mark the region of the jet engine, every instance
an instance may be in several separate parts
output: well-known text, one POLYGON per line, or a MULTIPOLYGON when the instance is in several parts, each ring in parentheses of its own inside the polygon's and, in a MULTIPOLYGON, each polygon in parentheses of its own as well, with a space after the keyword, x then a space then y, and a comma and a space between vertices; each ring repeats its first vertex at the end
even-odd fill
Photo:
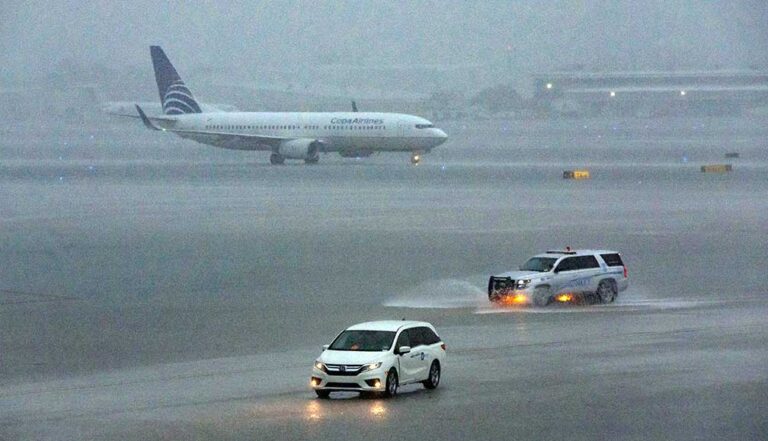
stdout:
POLYGON ((319 158, 319 154, 323 147, 323 143, 317 140, 313 139, 300 138, 298 139, 287 140, 282 142, 279 147, 277 153, 282 156, 289 159, 303 159, 307 161, 315 161, 319 158))

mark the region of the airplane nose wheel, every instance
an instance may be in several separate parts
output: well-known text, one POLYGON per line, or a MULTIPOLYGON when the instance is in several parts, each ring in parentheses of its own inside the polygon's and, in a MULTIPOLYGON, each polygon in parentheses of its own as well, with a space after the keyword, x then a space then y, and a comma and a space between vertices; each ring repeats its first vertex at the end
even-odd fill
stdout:
POLYGON ((411 163, 414 165, 418 165, 420 162, 421 158, 421 154, 418 152, 412 152, 411 157, 411 163))
POLYGON ((270 163, 273 165, 280 165, 284 164, 285 158, 285 157, 277 153, 272 153, 270 157, 270 163))

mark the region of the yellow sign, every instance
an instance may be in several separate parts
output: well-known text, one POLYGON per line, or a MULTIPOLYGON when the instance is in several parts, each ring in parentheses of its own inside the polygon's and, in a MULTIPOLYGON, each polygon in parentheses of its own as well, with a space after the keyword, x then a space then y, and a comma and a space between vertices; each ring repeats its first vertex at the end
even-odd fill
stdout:
POLYGON ((588 179, 590 178, 590 172, 587 170, 567 170, 563 172, 563 179, 575 179, 577 180, 588 179))
POLYGON ((701 166, 701 172, 706 173, 724 173, 732 171, 732 164, 717 164, 715 165, 705 165, 701 166))

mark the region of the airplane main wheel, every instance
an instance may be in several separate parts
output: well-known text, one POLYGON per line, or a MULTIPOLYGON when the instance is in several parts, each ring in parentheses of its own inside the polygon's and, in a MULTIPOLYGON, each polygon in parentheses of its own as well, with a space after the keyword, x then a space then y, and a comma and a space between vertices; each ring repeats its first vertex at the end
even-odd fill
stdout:
POLYGON ((418 165, 421 159, 421 154, 417 152, 413 152, 411 156, 411 163, 415 165, 418 165))
POLYGON ((280 165, 284 164, 285 160, 285 157, 277 153, 272 153, 270 157, 270 163, 273 165, 280 165))

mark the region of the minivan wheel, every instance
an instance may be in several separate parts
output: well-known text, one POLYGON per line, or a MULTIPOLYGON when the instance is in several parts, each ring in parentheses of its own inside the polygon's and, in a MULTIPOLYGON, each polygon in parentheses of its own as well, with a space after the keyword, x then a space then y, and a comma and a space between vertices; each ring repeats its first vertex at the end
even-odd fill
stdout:
POLYGON ((394 397, 397 393, 399 384, 398 381, 398 376, 395 370, 391 369, 387 375, 386 382, 386 388, 384 392, 384 397, 394 397))
POLYGON ((434 389, 438 387, 440 381, 441 371, 439 363, 437 361, 433 361, 431 365, 429 373, 429 378, 421 383, 428 389, 434 389))
POLYGON ((607 280, 605 280, 600 282, 598 286, 597 295, 600 301, 604 303, 610 303, 614 301, 616 296, 616 288, 614 284, 607 280))

